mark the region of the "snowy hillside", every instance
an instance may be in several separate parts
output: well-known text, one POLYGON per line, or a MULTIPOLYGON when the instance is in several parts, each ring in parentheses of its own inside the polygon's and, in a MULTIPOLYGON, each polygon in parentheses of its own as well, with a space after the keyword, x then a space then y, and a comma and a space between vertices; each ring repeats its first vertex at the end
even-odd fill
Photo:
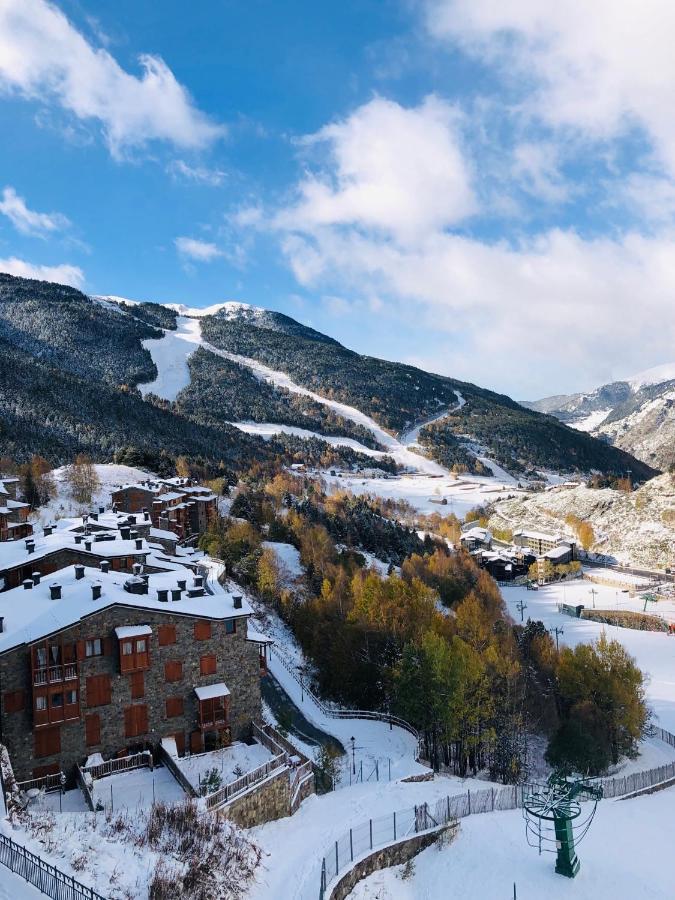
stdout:
POLYGON ((596 536, 596 543, 592 549, 597 552, 610 555, 618 561, 651 568, 661 568, 675 564, 675 479, 669 475, 662 475, 648 482, 632 494, 609 489, 592 489, 580 485, 575 487, 559 486, 542 493, 520 496, 498 502, 490 519, 489 527, 514 529, 523 527, 551 531, 566 531, 565 519, 570 513, 591 522, 596 536))

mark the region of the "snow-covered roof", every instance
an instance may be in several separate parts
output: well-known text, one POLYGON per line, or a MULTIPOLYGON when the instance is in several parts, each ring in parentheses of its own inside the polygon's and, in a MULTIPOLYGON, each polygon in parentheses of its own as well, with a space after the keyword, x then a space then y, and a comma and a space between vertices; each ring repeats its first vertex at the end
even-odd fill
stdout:
POLYGON ((270 644, 274 643, 274 640, 263 633, 249 627, 248 626, 247 633, 247 640, 255 643, 264 644, 270 644))
POLYGON ((115 630, 116 635, 120 640, 152 634, 152 628, 148 625, 136 625, 134 626, 124 626, 116 627, 115 630))
POLYGON ((0 571, 25 563, 33 562, 59 550, 72 549, 104 559, 116 557, 145 556, 150 552, 147 544, 143 539, 140 550, 136 546, 136 539, 126 540, 119 538, 112 540, 96 541, 92 534, 89 548, 85 547, 85 538, 79 545, 75 541, 75 532, 68 530, 58 530, 50 535, 33 535, 31 539, 35 541, 35 551, 28 556, 24 541, 10 541, 0 542, 0 571))
POLYGON ((461 540, 470 539, 478 540, 484 542, 491 540, 492 536, 491 532, 486 528, 475 526, 464 532, 461 536, 461 540))
POLYGON ((147 594, 133 594, 124 590, 124 583, 130 579, 129 573, 121 572, 105 573, 86 567, 82 578, 76 579, 74 566, 69 566, 51 574, 28 592, 22 586, 0 593, 0 614, 4 619, 3 630, 0 634, 0 653, 24 643, 29 643, 64 629, 93 614, 116 605, 174 615, 186 615, 218 620, 250 616, 254 610, 244 598, 241 608, 235 608, 233 596, 245 593, 239 589, 226 590, 214 579, 211 589, 213 593, 191 598, 183 593, 180 601, 159 602, 157 591, 175 589, 179 578, 191 579, 194 573, 177 563, 173 570, 149 574, 147 594), (51 600, 50 583, 58 583, 62 589, 62 599, 51 600), (101 598, 94 600, 92 591, 93 584, 101 586, 101 598))
POLYGON ((218 697, 225 697, 230 695, 230 691, 223 682, 220 682, 212 685, 200 687, 195 687, 195 693, 200 701, 211 699, 218 697))
POLYGON ((519 536, 528 539, 547 541, 555 542, 561 540, 561 536, 532 530, 520 530, 514 533, 514 537, 519 536))
POLYGON ((177 541, 178 537, 174 532, 166 530, 152 527, 150 530, 150 537, 158 539, 172 540, 177 541))
POLYGON ((563 557, 569 555, 570 551, 569 546, 558 546, 548 551, 544 554, 545 558, 552 559, 558 559, 563 557))

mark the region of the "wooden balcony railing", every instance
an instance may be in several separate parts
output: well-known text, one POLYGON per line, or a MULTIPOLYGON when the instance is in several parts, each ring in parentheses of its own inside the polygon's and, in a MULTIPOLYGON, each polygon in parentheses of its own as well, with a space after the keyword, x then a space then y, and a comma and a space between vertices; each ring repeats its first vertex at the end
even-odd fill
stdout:
POLYGON ((76 663, 68 663, 63 665, 56 665, 34 669, 33 676, 33 682, 34 686, 38 686, 72 680, 78 678, 78 669, 76 663))

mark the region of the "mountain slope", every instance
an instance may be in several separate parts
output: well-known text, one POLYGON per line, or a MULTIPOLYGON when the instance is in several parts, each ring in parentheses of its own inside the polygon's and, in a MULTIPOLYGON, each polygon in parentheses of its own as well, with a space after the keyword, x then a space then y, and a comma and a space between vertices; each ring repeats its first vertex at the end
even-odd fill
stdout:
POLYGON ((637 458, 657 468, 667 469, 675 465, 675 364, 657 367, 623 381, 602 386, 588 393, 558 396, 523 404, 529 408, 552 414, 572 427, 586 431, 597 437, 634 454, 637 458))
POLYGON ((203 317, 202 338, 222 351, 257 360, 274 369, 288 373, 299 384, 326 397, 357 407, 391 433, 401 433, 416 422, 438 417, 444 409, 453 410, 449 416, 421 429, 419 441, 431 454, 445 465, 471 466, 480 447, 485 449, 501 465, 513 472, 524 472, 535 468, 580 471, 598 470, 607 473, 620 474, 630 468, 638 479, 650 477, 654 472, 628 454, 563 425, 553 417, 529 410, 507 397, 452 378, 428 373, 414 367, 360 355, 335 342, 329 343, 304 333, 268 327, 265 320, 229 312, 203 317), (457 410, 457 396, 465 401, 457 410))

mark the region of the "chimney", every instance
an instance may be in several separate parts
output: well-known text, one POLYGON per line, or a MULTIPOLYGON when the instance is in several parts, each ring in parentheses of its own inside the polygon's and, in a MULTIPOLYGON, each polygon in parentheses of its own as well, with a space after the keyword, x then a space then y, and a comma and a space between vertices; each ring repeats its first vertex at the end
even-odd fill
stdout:
POLYGON ((105 507, 103 506, 99 506, 98 509, 99 514, 103 514, 105 511, 105 507))
POLYGON ((143 509, 142 507, 142 512, 147 518, 148 513, 148 509, 149 508, 145 507, 143 509))
POLYGON ((119 530, 120 530, 121 539, 124 540, 129 540, 130 536, 130 528, 127 526, 121 526, 119 530))
POLYGON ((45 525, 43 528, 43 532, 45 537, 51 536, 53 532, 53 526, 51 525, 45 525))
POLYGON ((178 581, 177 579, 177 584, 178 588, 182 591, 185 591, 187 586, 187 580, 185 579, 179 579, 178 581))
POLYGON ((79 545, 81 544, 84 538, 82 534, 76 534, 75 537, 75 542, 78 546, 79 545))
POLYGON ((50 599, 55 600, 60 600, 62 595, 62 589, 60 583, 52 583, 50 586, 50 599))
POLYGON ((31 590, 33 587, 33 583, 32 579, 29 578, 25 579, 22 582, 24 590, 31 590))
POLYGON ((94 521, 98 521, 98 514, 97 512, 93 512, 90 514, 90 518, 94 521))
POLYGON ((35 542, 33 538, 29 538, 25 540, 25 545, 27 553, 30 554, 34 553, 35 549, 35 542))
POLYGON ((0 616, 0 633, 4 632, 4 616, 0 616))
POLYGON ((84 545, 86 551, 91 551, 92 547, 92 541, 90 540, 85 540, 84 545))
POLYGON ((203 576, 201 575, 195 575, 194 578, 194 586, 199 588, 203 587, 203 576))
POLYGON ((139 576, 140 575, 142 570, 142 566, 141 564, 136 562, 132 566, 132 571, 135 576, 139 576))
POLYGON ((118 509, 118 505, 115 501, 115 503, 113 503, 112 510, 113 513, 117 513, 119 508, 118 509))
POLYGON ((168 589, 157 589, 157 600, 160 602, 168 602, 168 589))
POLYGON ((108 573, 110 569, 110 561, 108 560, 101 560, 100 563, 100 568, 101 572, 106 573, 108 573))
POLYGON ((136 524, 136 516, 130 514, 128 518, 129 524, 136 524))
POLYGON ((139 537, 139 533, 138 530, 134 529, 135 530, 131 530, 130 535, 131 539, 135 540, 139 537))
POLYGON ((92 593, 92 600, 94 601, 100 599, 101 597, 102 586, 98 583, 94 583, 91 585, 92 593))
POLYGON ((233 595, 233 604, 235 609, 241 609, 242 607, 242 601, 243 599, 242 595, 233 595))
POLYGON ((143 546, 143 540, 142 538, 138 538, 135 540, 135 544, 136 550, 142 550, 143 546))
POLYGON ((41 572, 37 571, 36 571, 32 573, 32 577, 33 583, 34 585, 38 585, 40 583, 41 577, 41 572))
POLYGON ((171 598, 173 602, 177 602, 181 600, 181 597, 182 591, 178 588, 171 590, 171 598))
POLYGON ((85 567, 79 563, 74 566, 76 580, 80 580, 84 577, 85 571, 85 567))

